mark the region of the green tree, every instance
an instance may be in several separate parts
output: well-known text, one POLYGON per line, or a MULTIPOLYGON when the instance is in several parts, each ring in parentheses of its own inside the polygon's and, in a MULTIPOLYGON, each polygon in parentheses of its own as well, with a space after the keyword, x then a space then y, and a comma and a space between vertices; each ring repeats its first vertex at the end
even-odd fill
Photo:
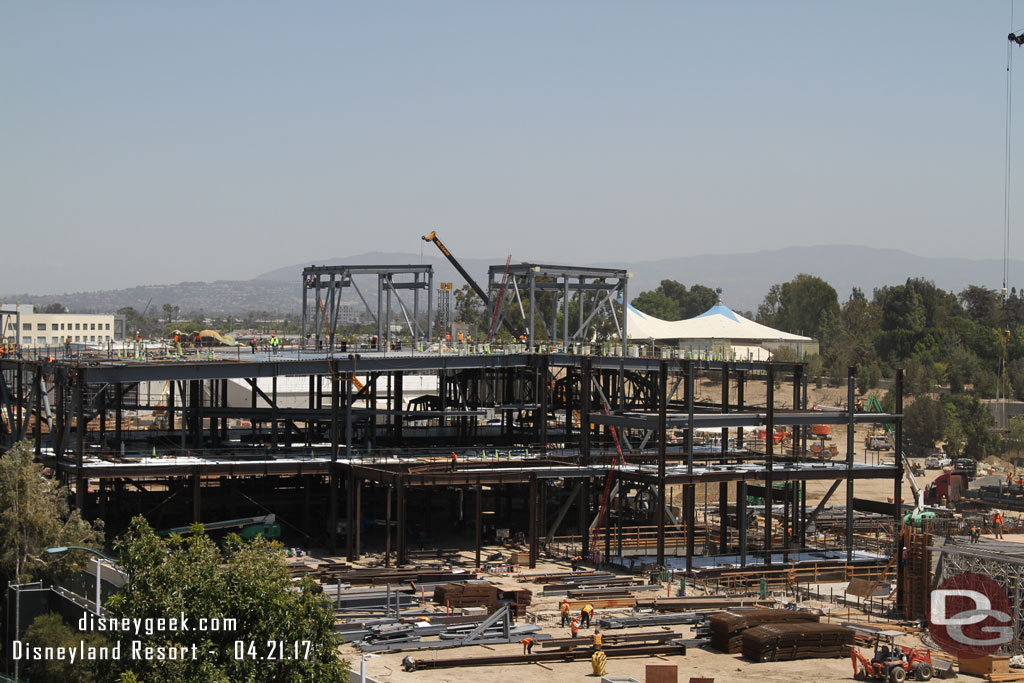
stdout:
POLYGON ((970 285, 959 294, 959 299, 968 318, 977 323, 990 328, 1002 328, 1004 317, 999 293, 992 289, 974 285, 970 285))
POLYGON ((684 285, 674 280, 662 280, 657 289, 644 292, 632 300, 631 304, 640 311, 665 320, 676 320, 692 318, 703 313, 719 302, 719 292, 702 284, 694 284, 689 289, 684 285))
POLYGON ((642 293, 632 300, 632 306, 645 314, 664 320, 681 320, 678 303, 663 292, 656 290, 650 290, 642 293))
POLYGON ((0 566, 8 580, 17 581, 41 580, 54 581, 85 565, 85 554, 80 552, 70 553, 66 556, 48 556, 42 552, 49 547, 70 545, 99 548, 103 542, 102 523, 98 522, 95 526, 82 519, 78 511, 69 511, 67 489, 58 486, 55 480, 45 475, 42 466, 34 461, 34 449, 30 442, 26 440, 18 443, 0 459, 0 566))
POLYGON ((924 455, 934 448, 935 443, 947 435, 948 415, 942 404, 938 401, 925 397, 919 397, 904 408, 903 434, 908 455, 924 455))
POLYGON ((1008 434, 1006 440, 1008 449, 1014 452, 1017 458, 1021 458, 1021 451, 1024 450, 1024 416, 1016 416, 1009 419, 1008 434))
POLYGON ((487 318, 487 312, 482 301, 472 288, 468 284, 454 291, 454 309, 453 313, 456 320, 464 322, 469 325, 470 334, 479 338, 481 331, 486 334, 490 322, 487 318))
POLYGON ((131 672, 141 680, 180 681, 347 681, 347 664, 338 657, 332 606, 308 576, 296 584, 291 583, 280 547, 261 538, 245 543, 233 533, 220 548, 204 533, 201 525, 193 525, 191 536, 157 537, 142 516, 133 519, 126 535, 115 544, 128 579, 122 591, 108 600, 105 606, 114 617, 143 618, 180 615, 189 620, 192 629, 129 636, 143 641, 143 646, 196 648, 197 658, 181 660, 123 660, 114 663, 115 675, 131 672), (203 631, 194 627, 203 619, 237 620, 233 629, 203 631), (285 643, 284 659, 254 659, 271 655, 270 643, 285 643), (236 640, 243 642, 242 658, 236 658, 236 640))
MULTIPOLYGON (((99 633, 93 632, 80 633, 72 629, 58 614, 48 613, 35 618, 22 635, 22 640, 38 647, 67 648, 77 648, 84 644, 85 648, 108 646, 110 642, 99 633)), ((26 680, 37 681, 51 681, 65 683, 91 683, 104 679, 102 674, 105 664, 98 660, 83 659, 72 662, 68 659, 46 658, 27 661, 23 672, 26 676, 26 680)))
POLYGON ((958 446, 952 453, 962 453, 979 461, 998 449, 998 438, 992 431, 995 425, 995 421, 989 408, 974 395, 958 394, 948 396, 945 404, 949 420, 947 424, 947 442, 958 446))
POLYGON ((833 321, 839 316, 840 310, 837 294, 834 288, 822 279, 813 275, 801 274, 789 282, 773 285, 758 309, 757 321, 779 329, 820 339, 833 321))

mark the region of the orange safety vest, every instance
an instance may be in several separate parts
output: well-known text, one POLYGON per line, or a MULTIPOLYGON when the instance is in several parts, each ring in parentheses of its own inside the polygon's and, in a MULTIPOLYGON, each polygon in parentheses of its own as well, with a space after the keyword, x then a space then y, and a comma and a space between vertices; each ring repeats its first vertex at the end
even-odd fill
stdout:
POLYGON ((583 607, 583 611, 589 615, 593 615, 592 614, 594 610, 593 605, 589 604, 583 607))
POLYGON ((600 648, 602 644, 602 635, 597 632, 593 634, 592 639, 594 647, 600 648))
POLYGON ((998 525, 1004 524, 1003 523, 1003 518, 1001 514, 998 514, 994 515, 994 523, 998 525))
POLYGON ((567 614, 569 611, 569 603, 567 602, 562 602, 560 605, 560 610, 562 614, 567 614))

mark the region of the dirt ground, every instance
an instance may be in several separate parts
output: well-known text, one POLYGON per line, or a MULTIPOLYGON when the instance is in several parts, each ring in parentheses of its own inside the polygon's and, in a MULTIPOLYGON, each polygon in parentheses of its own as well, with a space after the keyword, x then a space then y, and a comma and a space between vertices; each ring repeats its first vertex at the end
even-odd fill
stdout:
MULTIPOLYGON (((745 660, 741 655, 728 655, 701 646, 702 641, 695 641, 689 626, 670 626, 616 630, 606 632, 617 634, 666 628, 680 634, 687 642, 686 656, 618 658, 608 660, 606 676, 630 677, 644 682, 646 664, 667 662, 679 665, 679 680, 684 683, 691 677, 713 677, 716 682, 747 681, 754 677, 767 683, 791 683, 797 680, 837 681, 853 680, 850 658, 808 660, 772 663, 756 663, 745 660)), ((486 681, 535 681, 545 683, 564 683, 568 681, 597 681, 589 661, 537 663, 481 667, 463 667, 407 672, 402 669, 402 659, 408 655, 416 659, 449 658, 471 658, 508 654, 522 654, 522 645, 509 644, 387 654, 366 660, 367 676, 382 683, 391 681, 424 683, 486 681)), ((543 628, 542 632, 557 638, 569 637, 568 629, 559 627, 558 597, 541 598, 541 585, 526 582, 518 585, 534 590, 534 601, 527 616, 543 628)), ((342 646, 342 655, 352 666, 352 680, 358 680, 360 654, 352 645, 342 646)), ((560 571, 569 571, 568 562, 546 561, 526 573, 560 571)), ((822 620, 845 621, 850 614, 854 620, 864 621, 864 617, 843 607, 822 620)), ((594 619, 614 614, 626 616, 630 610, 598 610, 594 619)), ((580 631, 581 640, 588 642, 593 630, 580 631)), ((805 606, 830 609, 829 605, 812 601, 805 606)), ((473 557, 467 552, 463 557, 463 564, 470 565, 473 557)))

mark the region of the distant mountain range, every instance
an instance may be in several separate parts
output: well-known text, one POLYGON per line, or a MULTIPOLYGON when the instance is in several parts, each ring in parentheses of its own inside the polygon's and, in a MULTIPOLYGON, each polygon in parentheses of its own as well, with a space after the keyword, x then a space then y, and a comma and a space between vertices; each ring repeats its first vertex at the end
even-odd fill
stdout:
MULTIPOLYGON (((875 288, 904 282, 909 277, 924 277, 945 290, 959 292, 971 283, 997 290, 1001 285, 1002 262, 998 259, 980 260, 923 257, 897 250, 848 245, 793 247, 745 253, 700 255, 639 262, 577 264, 629 270, 634 275, 629 284, 629 298, 656 287, 662 279, 674 279, 688 286, 698 283, 721 290, 724 303, 739 311, 755 311, 772 284, 788 281, 798 274, 807 273, 821 277, 835 287, 841 302, 858 286, 869 298, 875 288)), ((301 310, 301 271, 311 263, 289 265, 257 276, 248 281, 186 282, 169 285, 146 285, 127 289, 47 295, 18 294, 0 297, 4 303, 33 303, 40 307, 57 301, 76 311, 112 311, 125 306, 159 311, 165 302, 179 306, 182 312, 201 311, 208 315, 242 314, 248 311, 296 312, 301 310)), ((440 253, 425 254, 374 252, 319 261, 315 265, 361 264, 365 265, 432 264, 435 282, 452 281, 459 288, 463 283, 461 276, 440 253)), ((485 288, 488 266, 503 264, 505 259, 497 256, 490 259, 461 258, 462 265, 485 288)), ((547 255, 539 258, 513 257, 516 262, 563 263, 567 260, 547 255)), ((1011 261, 1010 274, 1024 274, 1022 261, 1011 261)))

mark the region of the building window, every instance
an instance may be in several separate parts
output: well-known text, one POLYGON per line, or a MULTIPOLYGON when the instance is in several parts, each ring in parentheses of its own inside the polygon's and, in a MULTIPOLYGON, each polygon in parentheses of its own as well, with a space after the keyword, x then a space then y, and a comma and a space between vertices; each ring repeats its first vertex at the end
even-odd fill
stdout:
POLYGON ((44 331, 46 330, 46 324, 44 323, 37 323, 37 330, 44 331))
POLYGON ((30 346, 31 344, 31 337, 29 336, 23 336, 22 340, 22 344, 25 345, 30 346))
POLYGON ((62 332, 65 328, 64 323, 61 323, 60 326, 60 330, 62 330, 62 332))
POLYGON ((45 346, 46 342, 45 340, 45 336, 37 336, 37 344, 40 346, 45 346))
POLYGON ((95 330, 96 328, 96 324, 94 323, 92 323, 90 329, 95 330))
POLYGON ((105 324, 105 329, 108 330, 112 329, 111 328, 110 322, 105 324))
POLYGON ((75 341, 77 342, 81 341, 81 339, 79 335, 76 335, 75 337, 75 341))
POLYGON ((51 344, 55 345, 59 344, 59 337, 57 336, 52 336, 51 339, 51 344))
POLYGON ((80 330, 80 323, 75 323, 75 330, 80 330))
POLYGON ((51 326, 51 330, 53 331, 57 331, 58 329, 58 324, 56 323, 52 323, 51 326))
POLYGON ((23 331, 24 330, 31 330, 32 326, 32 324, 28 322, 26 322, 22 324, 23 331))

